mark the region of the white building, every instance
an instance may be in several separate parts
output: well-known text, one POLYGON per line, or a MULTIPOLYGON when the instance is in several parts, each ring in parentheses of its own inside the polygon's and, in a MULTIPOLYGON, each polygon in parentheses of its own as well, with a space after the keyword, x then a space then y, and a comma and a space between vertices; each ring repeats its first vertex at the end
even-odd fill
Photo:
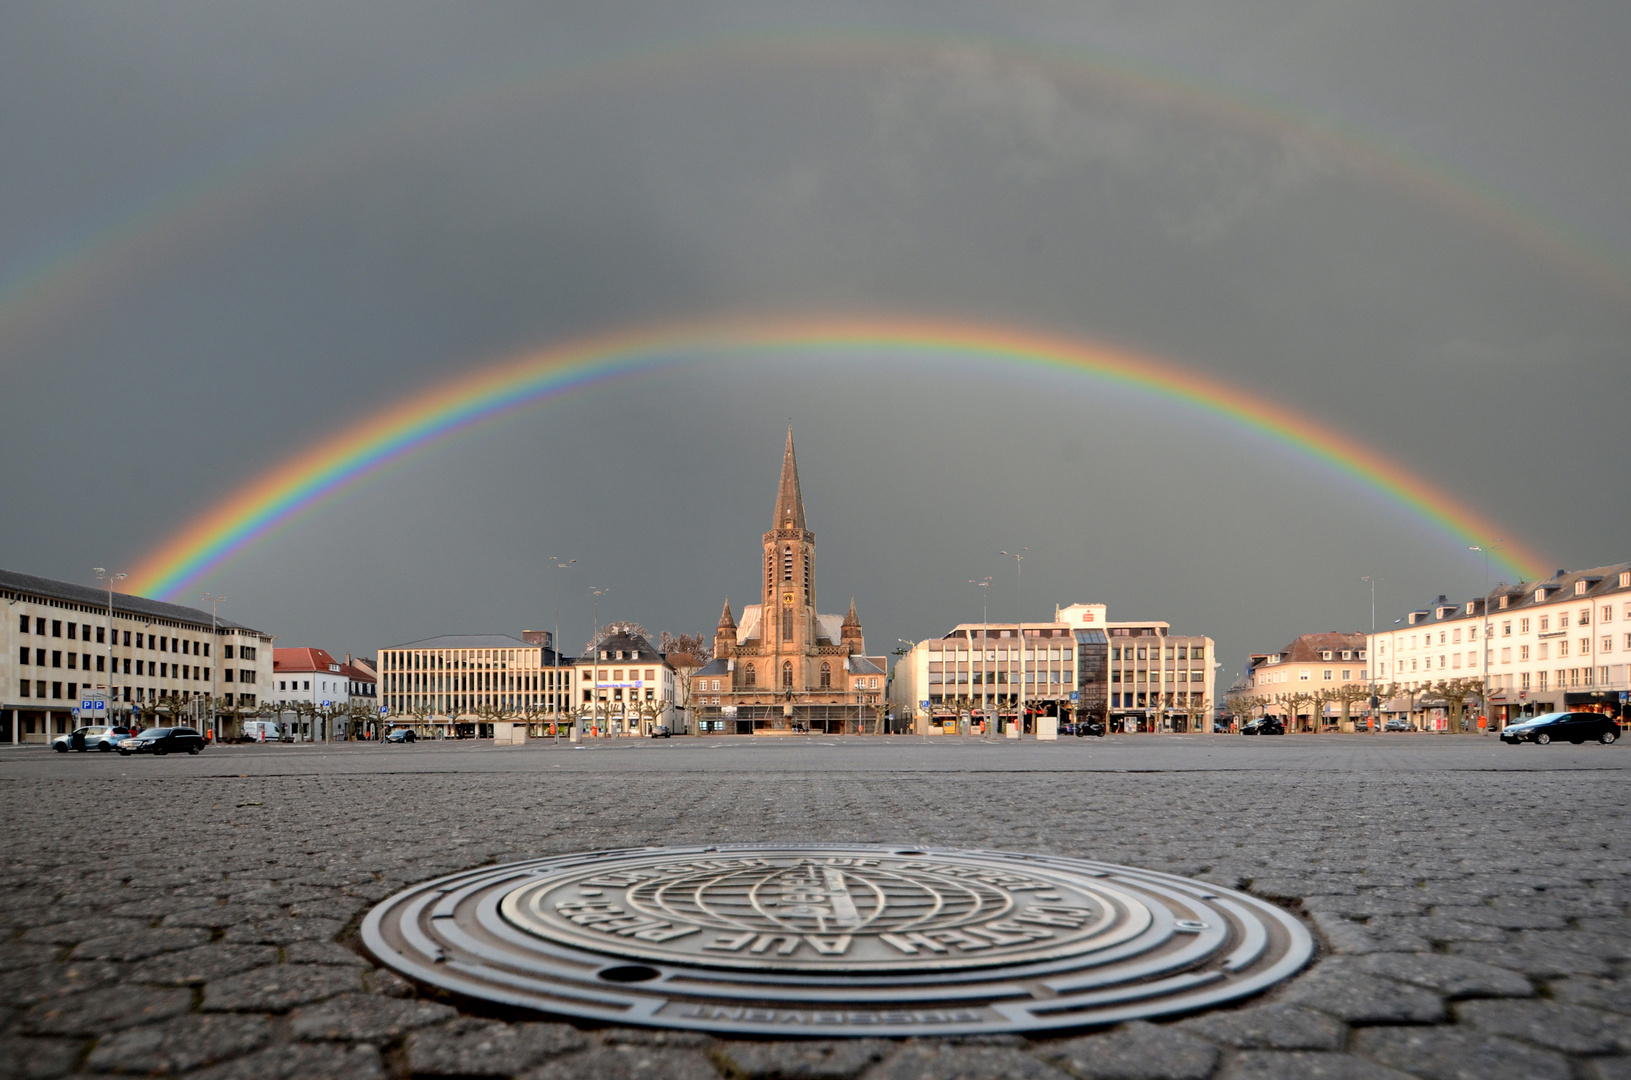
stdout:
POLYGON ((916 717, 922 726, 945 728, 945 721, 966 712, 976 722, 988 712, 1008 723, 1016 716, 1022 686, 1027 711, 1062 717, 1103 717, 1119 731, 1209 731, 1214 710, 1215 657, 1211 638, 1172 634, 1168 623, 1156 621, 1113 622, 1103 604, 1076 604, 1056 608, 1055 621, 1043 623, 961 623, 945 636, 919 642, 898 661, 891 679, 890 698, 896 718, 916 717))
POLYGON ((1428 726, 1442 726, 1442 710, 1435 707, 1430 689, 1435 682, 1457 679, 1481 680, 1488 688, 1489 720, 1498 727, 1518 716, 1561 710, 1594 709, 1628 715, 1622 695, 1631 693, 1631 562, 1573 572, 1561 570, 1549 580, 1497 586, 1488 596, 1453 602, 1441 594, 1434 603, 1405 613, 1393 629, 1370 636, 1376 682, 1396 685, 1401 693, 1383 711, 1407 712, 1428 726))
POLYGON ((276 691, 268 694, 280 704, 300 702, 323 706, 343 706, 350 702, 350 682, 343 665, 324 650, 310 647, 275 648, 274 655, 274 676, 276 691))
POLYGON ((386 709, 386 719, 409 720, 421 735, 479 735, 497 712, 529 721, 534 735, 546 734, 550 723, 571 718, 574 705, 571 693, 574 674, 572 658, 557 657, 546 632, 527 631, 525 640, 503 635, 446 635, 390 647, 379 651, 379 704, 386 709))
POLYGON ((576 659, 576 672, 580 695, 578 706, 585 729, 613 735, 647 735, 659 724, 676 731, 675 674, 662 655, 640 634, 619 630, 605 634, 591 645, 586 655, 576 659))
POLYGON ((149 726, 186 720, 213 727, 216 738, 233 736, 230 719, 212 717, 211 698, 225 708, 258 707, 271 680, 271 636, 200 610, 115 592, 102 589, 0 570, 0 595, 9 605, 0 636, 5 651, 0 660, 0 741, 43 742, 72 728, 73 710, 89 691, 108 703, 117 718, 149 726))

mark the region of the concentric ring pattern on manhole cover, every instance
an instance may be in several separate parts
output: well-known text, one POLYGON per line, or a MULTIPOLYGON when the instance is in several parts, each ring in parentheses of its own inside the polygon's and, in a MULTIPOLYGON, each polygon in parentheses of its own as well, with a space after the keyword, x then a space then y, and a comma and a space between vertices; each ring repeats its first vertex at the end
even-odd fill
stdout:
POLYGON ((361 928, 365 945, 379 960, 414 980, 474 998, 598 1021, 738 1033, 825 1035, 915 1035, 1037 1031, 1091 1026, 1202 1009, 1251 995, 1299 971, 1313 953, 1311 936, 1294 917, 1251 896, 1185 878, 1112 864, 990 851, 911 850, 871 845, 739 845, 594 852, 481 868, 409 888, 372 909, 361 928))

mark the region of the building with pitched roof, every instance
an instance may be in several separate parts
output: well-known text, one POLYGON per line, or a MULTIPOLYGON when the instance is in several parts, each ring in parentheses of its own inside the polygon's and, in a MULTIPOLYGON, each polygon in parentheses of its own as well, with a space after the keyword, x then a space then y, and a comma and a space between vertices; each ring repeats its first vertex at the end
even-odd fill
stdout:
POLYGON ((853 598, 845 616, 818 612, 815 537, 806 520, 791 429, 786 440, 772 528, 762 535, 763 557, 759 603, 744 606, 740 620, 735 619, 727 598, 714 640, 713 660, 692 676, 693 708, 702 730, 743 733, 807 730, 833 732, 870 730, 886 688, 886 657, 865 654, 864 635, 853 598))
POLYGON ((1559 569, 1551 579, 1498 585, 1486 595, 1453 602, 1444 594, 1394 620, 1394 627, 1369 637, 1377 681, 1397 689, 1383 710, 1409 716, 1419 727, 1442 728, 1444 708, 1433 696, 1434 684, 1451 680, 1476 681, 1485 689, 1484 703, 1492 730, 1524 716, 1564 710, 1597 710, 1631 718, 1631 562, 1573 571, 1559 569))
POLYGON ((189 720, 210 727, 216 738, 233 738, 232 717, 240 708, 257 708, 271 680, 272 636, 209 612, 96 587, 0 570, 0 597, 7 602, 8 616, 0 632, 5 652, 0 657, 0 742, 43 742, 70 729, 74 709, 88 693, 105 702, 119 720, 148 724, 189 720), (229 712, 217 717, 212 701, 229 712))
POLYGON ((675 673, 665 659, 643 635, 622 626, 613 626, 597 638, 576 661, 576 675, 580 692, 579 719, 591 734, 622 735, 650 735, 656 726, 675 728, 675 673))
MULTIPOLYGON (((1370 685, 1369 645, 1366 633, 1319 632, 1300 635, 1279 651, 1250 655, 1247 669, 1229 691, 1231 698, 1263 698, 1275 703, 1264 705, 1264 714, 1280 716, 1289 729, 1294 725, 1287 704, 1274 700, 1283 695, 1309 694, 1316 695, 1323 691, 1337 691, 1349 687, 1370 685)), ((1322 719, 1340 711, 1340 707, 1326 700, 1318 706, 1322 719)), ((1303 702, 1311 718, 1314 711, 1313 702, 1303 702)))

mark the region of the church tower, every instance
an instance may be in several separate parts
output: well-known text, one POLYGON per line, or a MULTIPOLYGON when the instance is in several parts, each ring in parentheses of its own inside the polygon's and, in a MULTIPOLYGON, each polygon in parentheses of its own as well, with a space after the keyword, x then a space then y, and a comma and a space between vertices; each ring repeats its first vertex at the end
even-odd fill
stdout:
POLYGON ((763 535, 764 559, 763 606, 763 652, 774 661, 767 665, 777 691, 803 691, 810 686, 808 663, 817 635, 813 532, 807 528, 798 475, 793 439, 789 426, 772 529, 763 535))

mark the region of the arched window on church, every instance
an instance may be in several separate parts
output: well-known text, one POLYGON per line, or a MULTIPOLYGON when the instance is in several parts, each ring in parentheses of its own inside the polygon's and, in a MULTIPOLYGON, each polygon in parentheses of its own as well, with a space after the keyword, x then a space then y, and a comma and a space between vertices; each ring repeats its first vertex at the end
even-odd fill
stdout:
POLYGON ((822 689, 830 689, 832 675, 830 663, 825 661, 821 664, 820 673, 820 682, 819 684, 822 689))
POLYGON ((783 580, 790 583, 793 579, 793 555, 791 545, 784 547, 783 556, 783 580))
POLYGON ((782 686, 786 689, 793 689, 793 668, 790 661, 784 661, 782 668, 782 686))
POLYGON ((754 665, 750 663, 746 666, 744 676, 744 683, 746 687, 752 687, 756 686, 756 670, 754 665))

